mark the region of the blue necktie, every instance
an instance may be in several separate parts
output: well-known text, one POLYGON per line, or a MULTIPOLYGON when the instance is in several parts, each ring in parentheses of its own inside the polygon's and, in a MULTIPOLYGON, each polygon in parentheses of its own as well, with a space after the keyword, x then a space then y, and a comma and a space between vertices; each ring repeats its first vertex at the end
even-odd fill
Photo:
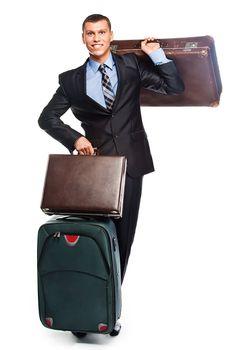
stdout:
POLYGON ((106 66, 105 64, 101 64, 99 67, 99 69, 102 74, 102 82, 103 94, 104 96, 107 109, 111 111, 112 109, 115 98, 115 97, 111 84, 109 77, 106 72, 105 68, 106 66))

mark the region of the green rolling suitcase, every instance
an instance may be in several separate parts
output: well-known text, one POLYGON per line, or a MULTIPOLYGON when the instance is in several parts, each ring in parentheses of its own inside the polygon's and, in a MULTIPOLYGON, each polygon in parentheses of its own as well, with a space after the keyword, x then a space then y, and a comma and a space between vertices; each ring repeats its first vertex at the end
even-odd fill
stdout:
POLYGON ((54 216, 39 228, 38 237, 38 295, 40 320, 45 327, 57 330, 85 333, 97 333, 108 334, 112 332, 121 312, 121 289, 120 260, 115 226, 113 220, 108 218, 97 218, 63 217, 54 216))

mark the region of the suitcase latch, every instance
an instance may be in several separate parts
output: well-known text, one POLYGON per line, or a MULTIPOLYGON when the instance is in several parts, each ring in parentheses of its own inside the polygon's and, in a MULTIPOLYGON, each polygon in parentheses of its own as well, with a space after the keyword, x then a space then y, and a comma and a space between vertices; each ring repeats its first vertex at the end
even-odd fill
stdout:
POLYGON ((115 53, 117 52, 118 45, 111 45, 110 47, 112 52, 115 53))
POLYGON ((185 50, 188 50, 193 48, 197 48, 198 46, 198 42, 187 42, 185 45, 185 50))

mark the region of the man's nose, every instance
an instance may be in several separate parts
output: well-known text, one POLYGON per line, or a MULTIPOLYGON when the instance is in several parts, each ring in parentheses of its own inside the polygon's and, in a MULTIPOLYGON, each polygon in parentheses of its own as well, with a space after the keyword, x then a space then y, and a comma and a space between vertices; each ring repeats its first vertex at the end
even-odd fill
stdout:
POLYGON ((97 32, 95 35, 94 33, 94 41, 99 41, 100 40, 100 36, 97 32))

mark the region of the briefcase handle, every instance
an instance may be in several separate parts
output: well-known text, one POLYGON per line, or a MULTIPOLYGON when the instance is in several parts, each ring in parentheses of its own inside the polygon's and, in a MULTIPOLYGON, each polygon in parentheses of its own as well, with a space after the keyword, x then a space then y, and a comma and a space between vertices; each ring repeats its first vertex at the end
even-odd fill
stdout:
MULTIPOLYGON (((99 149, 96 147, 92 148, 94 149, 94 154, 92 155, 96 156, 99 156, 100 154, 99 149)), ((77 154, 74 155, 79 155, 79 153, 77 150, 77 154)))
POLYGON ((98 148, 96 147, 94 147, 94 154, 92 155, 99 156, 100 154, 100 152, 98 148))

